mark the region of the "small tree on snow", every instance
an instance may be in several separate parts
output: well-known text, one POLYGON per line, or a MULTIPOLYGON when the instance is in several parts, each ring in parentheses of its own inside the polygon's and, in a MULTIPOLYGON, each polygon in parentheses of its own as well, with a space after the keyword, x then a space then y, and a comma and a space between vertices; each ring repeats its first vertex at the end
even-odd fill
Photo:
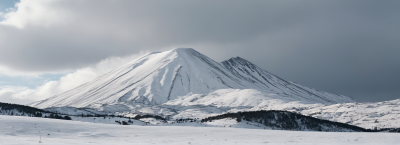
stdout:
POLYGON ((237 122, 241 122, 242 121, 241 117, 237 117, 236 120, 237 122))

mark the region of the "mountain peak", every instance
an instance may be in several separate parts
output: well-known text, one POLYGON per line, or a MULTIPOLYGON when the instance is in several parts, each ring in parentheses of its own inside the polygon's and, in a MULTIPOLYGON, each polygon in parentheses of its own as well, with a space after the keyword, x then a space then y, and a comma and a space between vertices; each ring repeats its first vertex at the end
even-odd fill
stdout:
POLYGON ((177 58, 181 58, 187 60, 193 58, 192 56, 199 57, 207 57, 205 56, 194 49, 192 48, 176 48, 168 51, 160 52, 162 53, 169 56, 173 56, 177 58))
POLYGON ((245 59, 238 56, 237 57, 233 57, 228 60, 229 61, 237 61, 247 62, 251 63, 249 61, 245 59))
POLYGON ((192 48, 177 48, 173 49, 165 52, 176 53, 179 55, 180 54, 190 54, 194 52, 198 52, 194 49, 192 48))
POLYGON ((222 62, 222 64, 226 65, 225 66, 229 65, 234 66, 242 65, 243 66, 247 66, 251 68, 257 67, 256 66, 256 65, 245 59, 238 56, 237 57, 233 57, 229 59, 222 62))
POLYGON ((176 48, 171 50, 172 51, 178 51, 176 52, 181 51, 192 51, 196 49, 190 48, 176 48))

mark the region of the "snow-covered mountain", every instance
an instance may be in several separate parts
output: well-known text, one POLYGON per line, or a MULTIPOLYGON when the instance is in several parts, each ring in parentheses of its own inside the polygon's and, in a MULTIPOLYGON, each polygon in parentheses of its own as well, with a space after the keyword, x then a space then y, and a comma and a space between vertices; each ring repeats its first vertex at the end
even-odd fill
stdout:
POLYGON ((162 104, 180 99, 184 96, 190 96, 191 100, 188 102, 198 102, 213 94, 214 91, 217 95, 213 95, 214 99, 206 99, 211 103, 216 103, 215 100, 219 100, 230 101, 228 105, 237 104, 237 106, 249 105, 256 106, 264 103, 272 98, 281 100, 284 102, 299 101, 303 103, 318 103, 327 105, 329 104, 354 102, 354 100, 345 96, 319 91, 290 82, 284 80, 260 68, 248 61, 239 57, 229 59, 221 63, 215 61, 191 48, 180 48, 167 51, 150 53, 123 66, 76 88, 50 98, 30 104, 32 106, 40 108, 59 107, 63 107, 67 106, 80 108, 84 107, 91 108, 116 104, 125 104, 140 103, 150 105, 157 105, 162 104), (228 93, 233 90, 244 96, 237 96, 236 93, 228 93), (220 90, 228 90, 228 92, 220 90))
POLYGON ((187 48, 180 48, 162 52, 155 52, 147 54, 87 83, 68 91, 41 101, 35 102, 29 105, 44 110, 69 114, 111 114, 132 117, 138 114, 152 114, 170 118, 204 118, 229 112, 267 110, 285 110, 324 119, 370 128, 378 127, 382 128, 391 127, 400 127, 400 123, 396 122, 399 118, 398 114, 400 104, 398 100, 374 103, 356 103, 352 98, 316 90, 283 79, 258 67, 254 64, 240 57, 235 57, 219 63, 193 49, 187 48))

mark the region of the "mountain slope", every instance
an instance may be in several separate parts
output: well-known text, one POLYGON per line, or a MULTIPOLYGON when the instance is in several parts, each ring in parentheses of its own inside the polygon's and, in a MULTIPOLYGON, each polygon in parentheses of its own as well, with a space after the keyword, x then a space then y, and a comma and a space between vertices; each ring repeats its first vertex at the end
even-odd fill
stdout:
POLYGON ((349 102, 355 102, 348 97, 342 95, 338 95, 320 91, 293 83, 280 78, 277 76, 262 69, 248 61, 244 59, 239 57, 235 57, 221 63, 224 65, 225 69, 226 68, 236 76, 240 78, 244 79, 257 84, 265 88, 260 89, 267 89, 278 94, 292 97, 300 100, 304 99, 313 102, 330 103, 349 102))
POLYGON ((76 88, 50 98, 30 104, 31 105, 39 108, 60 107, 85 107, 92 108, 114 104, 123 104, 120 109, 125 110, 129 110, 129 104, 140 103, 150 105, 156 105, 166 103, 177 99, 181 96, 193 94, 206 94, 223 89, 249 89, 266 94, 271 94, 275 96, 274 98, 282 98, 283 100, 300 101, 311 103, 331 104, 336 103, 355 102, 351 98, 319 91, 286 81, 264 70, 245 60, 238 57, 219 63, 198 52, 193 49, 187 48, 181 48, 158 53, 157 52, 148 54, 125 65, 76 88))
POLYGON ((232 87, 239 88, 246 88, 238 84, 239 81, 232 76, 216 62, 201 54, 191 49, 175 49, 175 50, 159 53, 151 53, 127 64, 92 81, 74 89, 48 99, 32 104, 32 106, 36 106, 40 108, 59 106, 86 107, 95 104, 107 104, 121 102, 141 102, 145 104, 161 104, 174 99, 178 96, 186 94, 190 92, 195 93, 207 93, 213 90, 232 87))

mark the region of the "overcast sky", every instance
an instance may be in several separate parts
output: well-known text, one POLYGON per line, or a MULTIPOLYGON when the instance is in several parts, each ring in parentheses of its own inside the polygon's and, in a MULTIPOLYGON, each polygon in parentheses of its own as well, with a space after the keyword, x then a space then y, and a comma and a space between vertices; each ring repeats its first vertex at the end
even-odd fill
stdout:
POLYGON ((163 51, 179 47, 191 47, 217 61, 221 61, 238 56, 248 60, 262 68, 283 78, 306 86, 333 93, 349 96, 361 102, 370 102, 400 99, 400 0, 394 0, 300 0, 253 0, 249 1, 239 0, 131 0, 120 1, 90 0, 81 1, 75 0, 1 0, 0 5, 0 102, 8 102, 25 104, 34 101, 40 100, 73 88, 130 61, 139 56, 152 51, 163 51))

